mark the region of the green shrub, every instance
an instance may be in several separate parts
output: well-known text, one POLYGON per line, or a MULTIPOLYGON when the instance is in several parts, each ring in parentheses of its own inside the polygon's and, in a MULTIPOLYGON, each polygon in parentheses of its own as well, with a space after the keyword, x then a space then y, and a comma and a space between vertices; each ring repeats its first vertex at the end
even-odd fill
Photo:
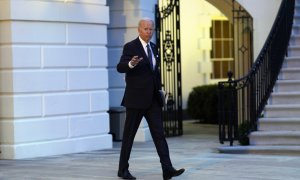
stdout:
POLYGON ((216 84, 212 85, 206 85, 194 87, 190 94, 189 93, 187 104, 187 112, 188 114, 191 118, 200 120, 200 122, 213 124, 217 124, 218 122, 218 113, 217 108, 218 98, 217 91, 218 93, 218 88, 216 84))

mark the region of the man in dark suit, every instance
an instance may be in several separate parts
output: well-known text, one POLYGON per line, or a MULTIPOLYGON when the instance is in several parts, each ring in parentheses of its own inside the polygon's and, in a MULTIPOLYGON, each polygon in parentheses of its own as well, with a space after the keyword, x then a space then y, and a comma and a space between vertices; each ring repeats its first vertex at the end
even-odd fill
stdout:
POLYGON ((161 89, 161 79, 160 79, 158 50, 154 43, 150 42, 154 31, 154 21, 148 18, 144 18, 139 21, 138 28, 139 37, 130 42, 129 42, 124 45, 123 52, 117 67, 117 71, 121 73, 125 73, 126 86, 124 96, 121 105, 126 107, 126 119, 124 129, 119 165, 118 176, 124 179, 137 179, 129 173, 129 159, 134 139, 140 123, 144 116, 147 121, 156 149, 159 156, 163 172, 163 179, 170 179, 183 173, 184 169, 177 170, 173 167, 170 159, 168 146, 164 134, 162 119, 162 107, 164 102, 159 93, 161 89))

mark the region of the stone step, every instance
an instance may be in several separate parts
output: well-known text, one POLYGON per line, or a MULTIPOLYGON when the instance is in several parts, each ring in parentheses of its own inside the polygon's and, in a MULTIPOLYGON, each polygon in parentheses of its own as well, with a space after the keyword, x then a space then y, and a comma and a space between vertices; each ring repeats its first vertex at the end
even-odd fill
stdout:
POLYGON ((299 10, 300 10, 298 6, 297 5, 296 11, 297 11, 294 16, 294 20, 293 23, 297 25, 299 25, 300 23, 300 17, 299 10))
POLYGON ((292 92, 298 89, 300 89, 300 80, 277 80, 275 85, 274 88, 274 92, 292 92))
POLYGON ((296 24, 294 24, 292 28, 292 33, 291 31, 292 35, 299 35, 300 33, 300 25, 296 24))
POLYGON ((298 27, 294 29, 293 28, 292 34, 290 38, 290 45, 294 45, 295 46, 300 44, 300 30, 298 28, 300 28, 300 27, 298 27))
POLYGON ((299 156, 300 154, 300 146, 264 146, 260 145, 260 146, 251 145, 247 146, 242 146, 236 145, 234 146, 222 146, 217 148, 220 153, 242 154, 255 154, 274 155, 290 155, 299 156))
POLYGON ((288 48, 288 55, 291 56, 300 56, 300 46, 298 45, 290 45, 288 48))
POLYGON ((282 68, 278 78, 284 80, 300 80, 300 68, 296 67, 291 68, 291 67, 287 68, 282 68))
MULTIPOLYGON (((283 67, 300 67, 300 56, 293 56, 291 57, 286 57, 286 58, 283 63, 283 67)), ((300 36, 299 37, 300 39, 300 36)), ((300 42, 299 43, 300 45, 300 42)))
POLYGON ((269 104, 298 104, 300 101, 300 91, 296 92, 276 92, 272 93, 270 98, 269 99, 269 104))
POLYGON ((256 132, 252 132, 249 136, 250 144, 253 145, 296 145, 300 146, 300 132, 298 131, 254 131, 256 132))
POLYGON ((300 117, 296 118, 287 118, 284 117, 280 118, 260 118, 258 122, 258 130, 261 131, 296 131, 300 131, 300 117))
POLYGON ((266 105, 264 111, 264 117, 300 117, 300 104, 283 104, 275 105, 271 104, 273 105, 266 105))
POLYGON ((295 13, 293 14, 297 14, 297 11, 299 15, 300 5, 300 1, 299 0, 295 0, 295 13))

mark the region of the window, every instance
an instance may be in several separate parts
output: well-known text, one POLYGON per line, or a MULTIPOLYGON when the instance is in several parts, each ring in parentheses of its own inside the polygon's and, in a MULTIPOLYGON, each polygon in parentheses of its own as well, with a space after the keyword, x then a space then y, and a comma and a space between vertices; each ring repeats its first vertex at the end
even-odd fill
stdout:
POLYGON ((233 27, 228 20, 213 20, 210 35, 211 35, 212 43, 211 58, 213 70, 212 68, 212 79, 228 78, 227 73, 229 71, 233 71, 234 73, 234 68, 233 47, 233 27))

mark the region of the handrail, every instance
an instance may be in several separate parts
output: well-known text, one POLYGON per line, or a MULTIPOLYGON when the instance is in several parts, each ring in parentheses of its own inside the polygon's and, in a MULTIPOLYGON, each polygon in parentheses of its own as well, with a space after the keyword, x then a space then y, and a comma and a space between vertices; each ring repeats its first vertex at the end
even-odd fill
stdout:
POLYGON ((233 145, 233 141, 238 139, 240 136, 239 127, 242 125, 247 128, 246 134, 257 130, 257 123, 258 119, 261 115, 264 108, 272 91, 280 71, 284 59, 286 54, 292 28, 295 4, 295 0, 282 0, 278 13, 271 30, 267 38, 263 47, 260 52, 251 69, 246 76, 239 79, 233 80, 232 77, 233 76, 232 72, 228 72, 229 79, 227 82, 218 82, 218 106, 219 128, 219 139, 222 144, 226 141, 229 141, 231 146, 233 145))

